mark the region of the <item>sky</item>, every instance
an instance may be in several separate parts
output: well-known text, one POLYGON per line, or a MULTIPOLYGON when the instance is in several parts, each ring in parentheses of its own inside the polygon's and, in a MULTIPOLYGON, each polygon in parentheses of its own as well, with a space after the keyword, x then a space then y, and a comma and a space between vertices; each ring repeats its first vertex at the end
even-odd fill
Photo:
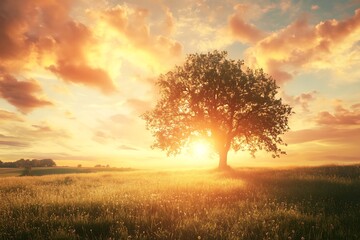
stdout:
POLYGON ((105 0, 0 0, 0 161, 13 161, 23 158, 52 158, 60 165, 76 165, 91 166, 99 164, 121 167, 152 168, 216 166, 218 160, 215 154, 197 155, 190 149, 176 157, 167 157, 165 153, 150 147, 154 140, 139 115, 155 106, 159 91, 154 86, 157 77, 183 62, 187 54, 221 50, 226 50, 231 59, 243 59, 250 68, 262 68, 278 82, 280 96, 286 104, 290 104, 295 112, 289 123, 291 130, 282 137, 289 144, 285 149, 288 154, 274 160, 269 153, 259 152, 254 159, 247 152, 229 153, 229 164, 235 166, 274 166, 340 164, 360 163, 360 0, 298 0, 265 1, 203 0, 135 0, 131 1, 105 0))

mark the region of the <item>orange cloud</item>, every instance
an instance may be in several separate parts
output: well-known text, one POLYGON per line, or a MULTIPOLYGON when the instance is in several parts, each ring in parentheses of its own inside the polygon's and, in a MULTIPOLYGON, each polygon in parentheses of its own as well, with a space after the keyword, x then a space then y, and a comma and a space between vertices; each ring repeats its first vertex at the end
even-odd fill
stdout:
POLYGON ((0 77, 0 96, 19 109, 22 113, 27 113, 31 111, 35 108, 53 105, 50 101, 40 98, 37 94, 42 91, 40 86, 37 82, 33 80, 23 81, 19 81, 11 75, 5 74, 0 77))
POLYGON ((117 89, 109 76, 107 72, 99 68, 93 68, 89 66, 83 65, 73 65, 60 61, 57 66, 52 65, 48 69, 54 73, 59 75, 63 79, 70 82, 77 83, 101 89, 105 93, 112 93, 117 89))
POLYGON ((277 82, 281 84, 282 83, 291 80, 293 77, 293 75, 288 72, 284 70, 282 70, 282 67, 284 63, 283 61, 279 61, 272 59, 268 59, 266 63, 264 64, 259 64, 261 65, 265 65, 266 72, 274 78, 277 82))
MULTIPOLYGON (((333 112, 324 111, 319 113, 315 119, 318 126, 314 128, 288 132, 284 137, 285 141, 296 149, 306 149, 306 152, 300 156, 305 156, 311 153, 309 157, 317 161, 322 159, 325 160, 338 160, 341 162, 349 160, 354 161, 359 158, 354 157, 360 154, 358 147, 360 143, 360 130, 359 126, 360 122, 360 104, 355 104, 347 109, 340 105, 336 105, 333 112)), ((302 98, 310 100, 313 99, 313 94, 302 96, 302 98)))
POLYGON ((326 111, 321 112, 318 114, 317 123, 321 125, 352 125, 356 126, 356 125, 360 124, 360 104, 355 104, 351 106, 351 110, 346 109, 340 105, 336 106, 333 113, 326 111))
POLYGON ((360 28, 360 9, 355 10, 355 15, 348 19, 343 21, 338 21, 334 19, 319 23, 315 28, 317 33, 322 39, 330 41, 332 43, 334 43, 338 41, 341 41, 348 36, 353 32, 359 28, 360 28))
POLYGON ((18 61, 20 57, 23 59, 29 56, 30 53, 35 50, 39 50, 39 43, 58 34, 58 30, 60 25, 69 20, 68 14, 71 6, 72 0, 56 1, 37 0, 29 1, 22 1, 2 0, 0 4, 1 19, 0 24, 0 58, 4 60, 11 60, 18 61))
POLYGON ((83 24, 72 21, 65 23, 60 30, 62 31, 59 37, 57 47, 57 63, 48 67, 49 70, 61 77, 65 81, 83 85, 100 89, 104 94, 116 91, 116 87, 107 72, 101 68, 89 66, 86 54, 86 49, 97 42, 93 38, 91 31, 83 24))
POLYGON ((75 2, 72 0, 56 1, 38 0, 21 2, 21 1, 4 0, 0 2, 1 13, 2 18, 0 22, 0 60, 4 60, 0 63, 0 67, 13 73, 20 73, 25 70, 26 63, 33 62, 33 58, 36 58, 38 66, 51 66, 49 69, 65 80, 75 83, 98 88, 105 93, 113 91, 116 89, 108 74, 97 66, 95 67, 91 65, 86 52, 98 43, 94 37, 91 30, 83 24, 72 19, 70 12, 75 2), (68 65, 63 65, 65 61, 68 65))
POLYGON ((264 32, 258 29, 253 25, 248 23, 244 21, 244 16, 249 9, 249 5, 239 4, 234 7, 236 11, 234 14, 229 17, 229 23, 230 29, 234 37, 238 39, 240 41, 244 43, 253 43, 253 44, 264 38, 267 34, 264 32))
POLYGON ((86 56, 85 52, 92 43, 96 43, 94 39, 92 39, 92 33, 88 27, 81 23, 73 21, 67 21, 64 25, 60 26, 58 30, 59 32, 56 40, 57 48, 57 57, 58 61, 67 61, 73 63, 77 63, 81 62, 82 63, 86 62, 86 56))
POLYGON ((350 129, 339 129, 331 127, 320 127, 322 128, 306 129, 296 131, 292 131, 287 133, 284 138, 286 143, 292 144, 296 144, 309 142, 316 141, 321 141, 330 143, 341 144, 358 145, 359 143, 360 128, 350 129))
POLYGON ((356 37, 360 30, 360 9, 357 9, 354 16, 344 20, 340 21, 334 19, 325 21, 314 26, 310 26, 305 16, 285 28, 274 33, 257 42, 254 46, 247 51, 247 57, 249 61, 258 66, 262 67, 280 83, 289 81, 298 68, 307 66, 312 67, 330 66, 335 54, 338 55, 351 48, 358 38, 356 37))
POLYGON ((1 110, 0 108, 0 121, 13 121, 22 122, 25 120, 19 116, 15 113, 4 110, 1 110))
POLYGON ((30 6, 31 4, 28 2, 20 3, 22 2, 8 0, 4 0, 0 2, 0 13, 1 17, 0 26, 0 58, 4 60, 21 57, 27 54, 29 50, 30 45, 25 36, 26 31, 28 24, 28 20, 31 22, 31 20, 26 17, 32 12, 30 6))

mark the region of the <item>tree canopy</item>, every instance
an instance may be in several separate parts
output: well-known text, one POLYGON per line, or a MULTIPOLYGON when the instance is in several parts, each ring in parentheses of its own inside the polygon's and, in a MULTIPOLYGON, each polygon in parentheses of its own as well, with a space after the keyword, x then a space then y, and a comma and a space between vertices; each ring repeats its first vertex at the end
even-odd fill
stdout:
POLYGON ((278 157, 285 152, 278 146, 285 145, 280 135, 289 130, 288 119, 292 112, 292 108, 288 105, 282 103, 282 99, 277 97, 277 86, 275 80, 260 69, 253 70, 244 66, 244 61, 228 59, 226 52, 213 51, 206 54, 192 54, 188 55, 183 65, 177 66, 171 71, 160 76, 157 82, 160 92, 159 99, 154 109, 145 113, 143 117, 146 121, 147 129, 151 130, 155 139, 153 146, 164 150, 169 154, 176 154, 180 152, 183 146, 198 138, 206 139, 211 142, 220 159, 219 168, 227 168, 227 153, 231 148, 235 151, 242 150, 250 151, 252 155, 258 150, 262 149, 272 153, 273 157, 278 157))
POLYGON ((39 160, 35 159, 29 160, 31 159, 21 159, 14 162, 4 162, 0 161, 0 168, 14 168, 33 167, 55 167, 56 165, 56 163, 51 159, 43 159, 39 160))

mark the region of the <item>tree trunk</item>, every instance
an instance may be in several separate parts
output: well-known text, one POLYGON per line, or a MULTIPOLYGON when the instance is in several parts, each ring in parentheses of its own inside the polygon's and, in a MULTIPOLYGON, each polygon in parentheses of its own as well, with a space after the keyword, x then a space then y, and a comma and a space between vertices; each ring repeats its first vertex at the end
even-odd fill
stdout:
POLYGON ((227 164, 227 157, 228 151, 224 149, 224 150, 219 151, 219 155, 220 159, 219 160, 219 164, 218 168, 221 170, 225 170, 229 168, 229 166, 227 164))

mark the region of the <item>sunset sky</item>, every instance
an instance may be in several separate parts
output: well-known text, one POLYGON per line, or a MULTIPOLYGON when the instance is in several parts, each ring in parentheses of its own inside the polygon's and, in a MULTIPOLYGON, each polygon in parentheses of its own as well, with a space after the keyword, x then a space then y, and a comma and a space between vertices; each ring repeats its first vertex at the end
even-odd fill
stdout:
POLYGON ((197 155, 190 150, 176 157, 167 157, 166 153, 149 148, 153 141, 151 134, 145 128, 145 123, 139 116, 156 104, 158 91, 153 85, 158 75, 168 71, 177 64, 181 64, 189 53, 226 50, 232 59, 244 59, 245 64, 253 68, 262 68, 278 81, 280 95, 284 101, 294 107, 296 114, 291 117, 290 124, 291 131, 284 136, 284 140, 289 144, 285 149, 288 155, 272 160, 271 154, 259 153, 254 159, 247 153, 229 153, 229 164, 233 166, 275 166, 360 163, 360 0, 281 1, 187 0, 135 0, 127 2, 112 0, 0 0, 0 161, 13 161, 22 158, 52 158, 60 165, 76 165, 80 163, 86 166, 101 164, 122 167, 186 167, 210 165, 217 166, 217 155, 197 155))

